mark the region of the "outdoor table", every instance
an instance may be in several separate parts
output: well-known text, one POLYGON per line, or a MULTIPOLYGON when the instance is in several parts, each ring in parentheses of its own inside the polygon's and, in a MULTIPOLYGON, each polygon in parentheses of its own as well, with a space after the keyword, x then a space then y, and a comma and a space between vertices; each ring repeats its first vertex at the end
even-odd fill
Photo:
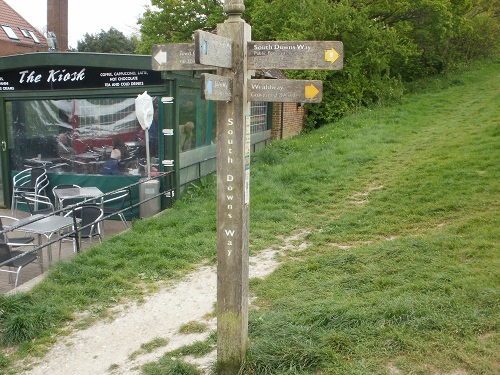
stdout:
POLYGON ((87 160, 95 160, 99 159, 100 155, 96 153, 92 152, 86 152, 84 153, 83 153, 75 155, 75 158, 80 159, 87 160))
POLYGON ((95 187, 83 187, 79 188, 69 188, 55 189, 54 193, 55 195, 57 209, 63 208, 63 201, 66 199, 87 199, 92 198, 95 200, 99 199, 101 201, 100 204, 102 204, 102 200, 103 192, 99 188, 95 187))
MULTIPOLYGON (((38 244, 42 245, 42 235, 46 237, 46 241, 49 242, 54 233, 57 233, 64 229, 71 228, 74 224, 74 219, 75 218, 55 215, 44 217, 44 215, 37 214, 26 218, 18 220, 15 224, 15 230, 37 234, 38 238, 38 244)), ((50 266, 52 260, 52 247, 50 243, 48 246, 48 261, 50 266)), ((77 224, 82 220, 76 219, 77 224)))
POLYGON ((96 153, 102 158, 103 157, 109 157, 113 149, 113 147, 111 146, 97 146, 92 148, 92 150, 96 153))
POLYGON ((23 163, 31 167, 36 167, 49 168, 53 163, 55 159, 46 159, 42 160, 37 158, 33 158, 29 159, 25 159, 23 163))
POLYGON ((74 164, 81 173, 89 174, 93 174, 97 173, 98 166, 98 162, 101 156, 100 154, 93 152, 85 152, 83 153, 77 154, 74 156, 75 160, 74 159, 74 164))
POLYGON ((145 142, 143 141, 128 141, 130 142, 125 142, 125 145, 128 147, 145 147, 145 142))

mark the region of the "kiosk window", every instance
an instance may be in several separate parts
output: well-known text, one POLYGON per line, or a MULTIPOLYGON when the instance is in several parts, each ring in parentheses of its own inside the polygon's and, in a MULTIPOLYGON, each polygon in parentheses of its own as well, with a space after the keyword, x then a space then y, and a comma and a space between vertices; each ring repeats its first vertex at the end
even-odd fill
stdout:
MULTIPOLYGON (((141 169, 146 156, 142 131, 135 114, 135 98, 45 100, 7 102, 7 118, 11 169, 20 170, 26 167, 43 164, 50 172, 78 174, 100 174, 104 163, 108 159, 113 148, 119 148, 121 152, 121 165, 123 174, 146 174, 141 169)), ((151 153, 158 151, 149 149, 151 153)))

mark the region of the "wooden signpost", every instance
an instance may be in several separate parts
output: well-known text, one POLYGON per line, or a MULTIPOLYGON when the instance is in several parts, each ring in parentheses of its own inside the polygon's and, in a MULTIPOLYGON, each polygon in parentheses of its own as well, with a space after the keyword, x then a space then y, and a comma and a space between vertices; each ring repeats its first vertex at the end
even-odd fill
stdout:
POLYGON ((201 74, 201 94, 203 99, 217 101, 217 312, 217 374, 237 374, 246 355, 248 335, 248 299, 250 175, 250 101, 317 103, 322 100, 322 82, 314 80, 273 80, 251 79, 250 74, 257 69, 315 69, 338 70, 343 68, 343 46, 341 42, 281 41, 251 42, 251 27, 240 18, 245 8, 242 0, 225 0, 224 10, 229 18, 217 27, 217 35, 201 31, 195 31, 195 44, 177 44, 157 45, 153 46, 152 63, 154 70, 217 70, 217 74, 201 74))
POLYGON ((265 42, 250 42, 248 45, 248 63, 249 69, 279 69, 310 70, 314 69, 325 70, 341 70, 343 67, 343 43, 335 41, 331 42, 317 41, 297 41, 293 42, 289 41, 273 41, 265 42))
POLYGON ((195 61, 203 65, 209 65, 226 68, 232 68, 233 64, 232 56, 232 40, 218 35, 198 30, 194 32, 195 40, 195 61))
POLYGON ((232 91, 233 79, 230 77, 225 77, 218 75, 203 73, 201 76, 201 95, 202 99, 206 100, 221 101, 228 101, 232 100, 232 91))
POLYGON ((316 80, 290 80, 282 79, 278 80, 258 79, 251 79, 248 83, 248 96, 250 101, 282 102, 311 103, 318 103, 322 101, 322 91, 323 85, 322 81, 316 80))
POLYGON ((152 66, 153 70, 163 71, 172 70, 213 70, 217 68, 195 63, 195 43, 179 43, 177 44, 170 44, 154 45, 152 52, 152 66))

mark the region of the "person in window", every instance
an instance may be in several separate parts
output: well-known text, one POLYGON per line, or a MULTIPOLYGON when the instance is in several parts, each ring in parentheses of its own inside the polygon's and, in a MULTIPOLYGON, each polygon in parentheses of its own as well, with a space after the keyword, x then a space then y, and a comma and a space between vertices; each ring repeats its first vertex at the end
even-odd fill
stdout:
POLYGON ((121 153, 119 149, 113 149, 111 153, 110 157, 104 164, 102 170, 102 174, 105 175, 120 175, 121 173, 120 163, 121 153))
POLYGON ((179 128, 180 137, 179 138, 179 143, 180 151, 185 151, 193 149, 194 143, 193 131, 194 127, 194 123, 190 121, 189 121, 184 124, 185 125, 180 125, 179 128))
POLYGON ((156 157, 158 152, 158 146, 157 142, 158 136, 158 109, 155 105, 154 110, 154 114, 152 123, 148 130, 149 140, 150 153, 151 157, 156 157))
POLYGON ((59 157, 67 159, 73 159, 75 152, 72 146, 70 145, 68 137, 66 133, 60 133, 58 137, 57 146, 57 150, 59 157))
POLYGON ((116 136, 113 140, 113 149, 117 149, 120 150, 121 156, 121 160, 125 160, 124 161, 129 157, 129 152, 127 147, 123 141, 119 138, 116 138, 116 136))

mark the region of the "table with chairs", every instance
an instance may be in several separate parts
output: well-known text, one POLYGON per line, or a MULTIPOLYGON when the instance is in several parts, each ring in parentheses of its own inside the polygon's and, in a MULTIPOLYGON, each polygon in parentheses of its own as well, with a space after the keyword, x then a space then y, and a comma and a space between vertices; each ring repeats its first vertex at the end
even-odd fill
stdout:
POLYGON ((52 192, 55 200, 55 203, 58 209, 63 209, 67 206, 73 205, 73 204, 77 203, 77 198, 66 198, 62 197, 61 199, 58 199, 58 190, 63 189, 72 189, 76 188, 78 189, 82 187, 76 184, 60 184, 58 185, 57 185, 52 188, 52 192))
POLYGON ((70 229, 74 232, 77 232, 81 219, 56 215, 48 215, 36 214, 20 220, 16 223, 15 229, 19 231, 36 234, 38 238, 38 246, 42 246, 42 235, 46 238, 48 253, 48 260, 49 266, 52 262, 52 237, 56 234, 60 235, 61 231, 70 229))
MULTIPOLYGON (((0 271, 9 273, 9 282, 14 284, 14 289, 18 286, 21 270, 31 263, 38 261, 42 274, 44 270, 42 258, 43 249, 47 247, 47 255, 48 267, 53 262, 52 245, 59 241, 59 259, 61 259, 62 243, 67 240, 71 240, 73 244, 73 251, 78 252, 81 248, 83 239, 87 239, 90 246, 96 238, 100 243, 104 235, 104 221, 115 217, 120 219, 124 228, 128 229, 127 216, 128 211, 132 208, 132 196, 130 187, 119 189, 105 194, 97 187, 84 187, 73 184, 67 184, 57 185, 52 188, 53 200, 47 195, 48 178, 45 168, 31 167, 19 172, 13 177, 12 216, 0 216, 0 271), (29 216, 22 218, 16 218, 21 204, 24 212, 21 216, 26 216, 25 206, 28 210, 29 216)), ((112 232, 116 231, 116 226, 112 226, 112 232)))
POLYGON ((86 202, 89 200, 93 200, 93 202, 98 204, 102 204, 102 200, 103 192, 96 187, 81 187, 77 185, 67 186, 59 185, 53 188, 54 197, 56 202, 56 209, 61 209, 69 205, 68 202, 73 202, 73 205, 78 200, 85 200, 86 202))

